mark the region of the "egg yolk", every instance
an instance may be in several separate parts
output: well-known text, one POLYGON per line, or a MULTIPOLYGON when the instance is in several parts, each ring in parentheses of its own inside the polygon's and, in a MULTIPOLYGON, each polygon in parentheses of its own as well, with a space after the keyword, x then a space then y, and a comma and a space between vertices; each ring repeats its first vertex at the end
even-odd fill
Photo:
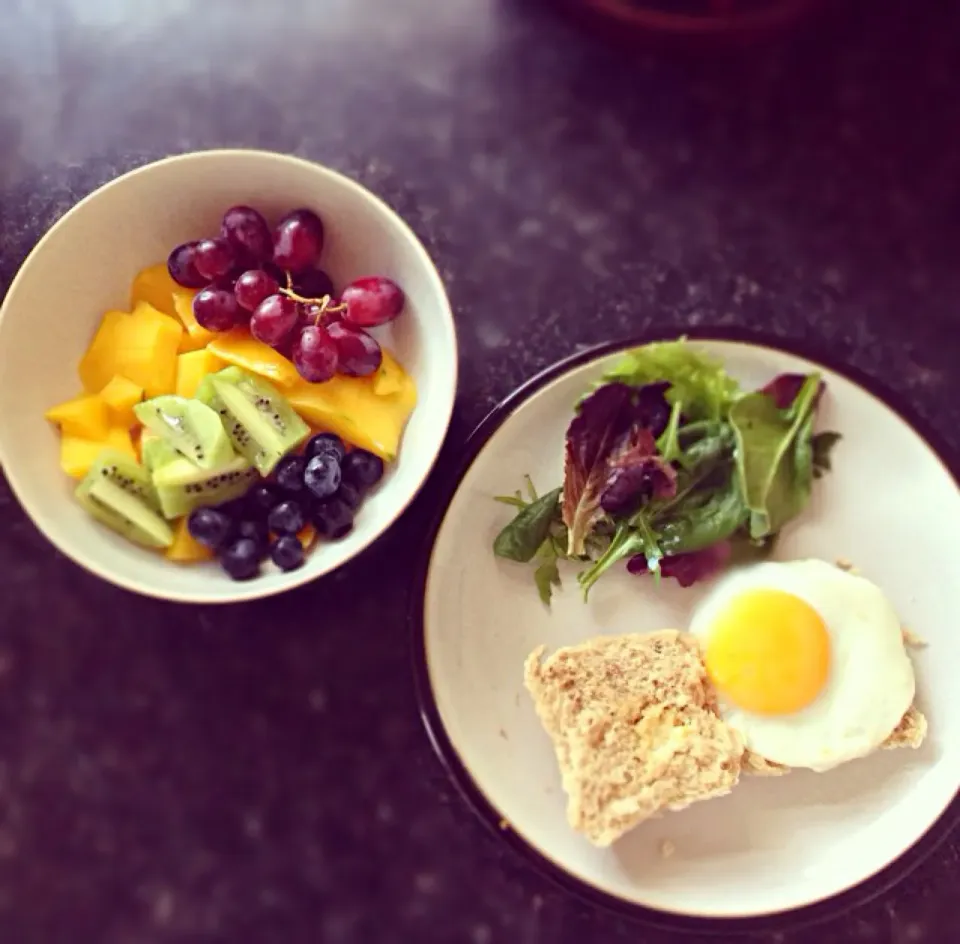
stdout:
POLYGON ((767 715, 782 715, 798 711, 813 702, 827 681, 830 659, 829 637, 823 620, 811 606, 797 596, 780 590, 762 589, 745 593, 733 600, 712 625, 705 650, 705 664, 711 681, 726 698, 744 710, 767 715))

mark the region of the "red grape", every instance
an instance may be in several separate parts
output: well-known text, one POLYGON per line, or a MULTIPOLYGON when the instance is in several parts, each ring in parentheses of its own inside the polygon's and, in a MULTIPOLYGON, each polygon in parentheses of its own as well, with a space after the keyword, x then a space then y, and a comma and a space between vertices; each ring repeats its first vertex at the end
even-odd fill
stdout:
POLYGON ((290 213, 281 220, 274 232, 273 241, 273 261, 283 269, 292 272, 302 272, 314 264, 319 257, 323 247, 324 232, 322 223, 317 215, 310 210, 300 209, 290 213))
POLYGON ((361 329, 348 326, 338 321, 335 321, 326 325, 327 332, 336 345, 339 371, 350 376, 369 376, 378 370, 382 362, 382 351, 377 341, 361 329))
POLYGON ((324 327, 309 325, 303 329, 293 345, 292 356, 293 362, 302 379, 312 383, 320 383, 329 380, 336 374, 338 363, 337 347, 324 327))
POLYGON ((324 271, 320 269, 311 269, 297 275, 293 280, 293 291, 303 298, 314 299, 320 299, 334 294, 334 287, 330 276, 324 271))
POLYGON ((220 332, 228 330, 236 325, 241 319, 243 314, 232 291, 226 287, 209 286, 196 295, 193 301, 193 312, 198 324, 210 331, 220 332))
POLYGON ((231 245, 239 256, 244 257, 259 263, 270 259, 272 252, 272 241, 269 227, 261 214, 251 207, 239 205, 227 210, 222 221, 221 234, 231 245))
POLYGON ((222 238, 202 240, 197 246, 195 252, 195 263, 198 273, 210 281, 214 281, 228 275, 236 263, 236 256, 229 242, 222 238))
POLYGON ((278 291, 278 282, 264 270, 255 269, 244 272, 237 280, 234 289, 239 305, 250 312, 255 311, 262 301, 278 291))
POLYGON ((283 295, 271 294, 260 303, 250 320, 250 331, 254 338, 271 346, 281 345, 299 321, 299 306, 295 301, 283 295))
POLYGON ((403 309, 405 298, 403 292, 396 283, 385 277, 374 276, 357 279, 345 288, 339 301, 347 307, 342 316, 343 320, 357 327, 372 327, 386 323, 397 317, 403 309))
POLYGON ((168 272, 179 285, 190 288, 200 288, 206 285, 208 280, 199 273, 196 267, 196 251, 198 244, 197 240, 178 245, 170 254, 167 261, 168 272))

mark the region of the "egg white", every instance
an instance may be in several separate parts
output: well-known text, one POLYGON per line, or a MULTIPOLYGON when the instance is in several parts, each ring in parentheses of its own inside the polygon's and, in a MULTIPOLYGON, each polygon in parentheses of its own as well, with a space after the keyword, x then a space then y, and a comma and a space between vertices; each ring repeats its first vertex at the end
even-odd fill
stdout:
POLYGON ((730 703, 718 692, 720 716, 742 735, 749 750, 767 760, 790 767, 806 767, 820 772, 872 752, 893 732, 912 703, 916 692, 913 666, 904 646, 900 621, 890 601, 875 584, 824 561, 813 559, 789 562, 766 562, 731 572, 720 580, 692 617, 690 630, 705 647, 716 619, 735 597, 748 590, 775 589, 794 594, 816 609, 829 634, 831 660, 827 681, 814 702, 798 712, 779 716, 754 714, 730 703))

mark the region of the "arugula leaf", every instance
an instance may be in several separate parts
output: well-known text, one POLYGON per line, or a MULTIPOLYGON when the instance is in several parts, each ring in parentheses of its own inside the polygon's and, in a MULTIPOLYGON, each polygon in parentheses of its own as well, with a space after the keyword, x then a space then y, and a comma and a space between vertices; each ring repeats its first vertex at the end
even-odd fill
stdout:
POLYGON ((832 431, 823 431, 813 436, 811 441, 813 474, 814 478, 818 479, 831 470, 832 452, 835 447, 842 437, 839 433, 832 431))
POLYGON ((724 416, 740 391, 738 383, 727 374, 721 362, 682 339, 677 341, 652 343, 630 351, 604 375, 604 381, 618 381, 635 386, 666 381, 670 384, 665 396, 671 405, 682 403, 687 420, 718 419, 724 416))
POLYGON ((682 460, 683 451, 679 442, 679 433, 681 417, 682 403, 678 401, 673 404, 667 426, 657 441, 657 448, 666 463, 682 460))
POLYGON ((493 546, 494 553, 499 557, 521 562, 530 562, 549 535, 551 527, 558 519, 558 510, 561 492, 561 488, 557 488, 523 506, 514 519, 505 526, 496 537, 493 546))
POLYGON ((820 389, 820 375, 815 373, 808 376, 788 409, 779 409, 772 396, 759 391, 739 397, 730 410, 729 419, 737 438, 737 467, 743 499, 750 512, 750 533, 753 538, 760 538, 776 532, 804 507, 809 497, 812 474, 812 450, 807 449, 812 428, 812 415, 820 389), (794 447, 799 435, 804 442, 798 456, 794 447))
POLYGON ((547 607, 551 604, 553 588, 562 586, 556 556, 552 556, 543 560, 534 571, 534 580, 541 600, 547 607))
POLYGON ((639 512, 630 519, 621 521, 603 554, 588 568, 578 575, 578 581, 583 592, 584 600, 588 598, 590 590, 603 574, 621 560, 642 554, 645 560, 656 562, 661 555, 655 539, 644 521, 644 512, 639 512))

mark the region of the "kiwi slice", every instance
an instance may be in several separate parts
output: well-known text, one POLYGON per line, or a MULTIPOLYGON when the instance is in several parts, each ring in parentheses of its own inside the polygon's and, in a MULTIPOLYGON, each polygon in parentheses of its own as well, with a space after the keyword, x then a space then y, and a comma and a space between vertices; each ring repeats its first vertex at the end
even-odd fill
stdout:
POLYGON ((164 395, 142 402, 134 407, 135 415, 145 426, 201 469, 211 470, 227 464, 234 456, 230 441, 216 412, 201 402, 174 395, 164 395))
POLYGON ((178 456, 153 470, 153 482, 163 515, 169 519, 187 515, 196 508, 217 505, 241 497, 260 476, 244 457, 235 456, 225 465, 213 470, 202 470, 186 459, 178 456))
POLYGON ((145 428, 141 436, 141 457, 143 465, 149 473, 164 465, 182 458, 181 454, 155 433, 145 428))
POLYGON ((173 533, 170 527, 157 512, 158 500, 147 472, 131 457, 115 450, 105 449, 100 453, 75 493, 80 504, 96 519, 130 541, 149 547, 169 547, 173 541, 173 533))
POLYGON ((269 475, 280 459, 305 440, 310 434, 309 428, 278 390, 268 382, 235 367, 229 367, 205 377, 197 392, 197 397, 217 412, 235 448, 251 462, 263 476, 269 475))

